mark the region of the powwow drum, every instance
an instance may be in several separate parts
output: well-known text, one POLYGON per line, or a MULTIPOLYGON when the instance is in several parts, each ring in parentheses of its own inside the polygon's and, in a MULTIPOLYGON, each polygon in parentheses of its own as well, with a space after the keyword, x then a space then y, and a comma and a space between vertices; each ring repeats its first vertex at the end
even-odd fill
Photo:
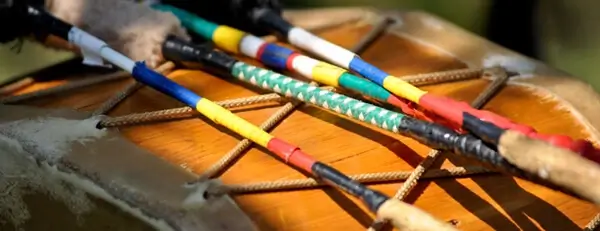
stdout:
MULTIPOLYGON (((138 83, 124 73, 98 75, 87 69, 78 73, 66 67, 60 78, 36 83, 2 100, 0 122, 5 123, 25 118, 54 117, 67 119, 48 119, 50 123, 87 131, 89 136, 99 136, 85 124, 64 121, 86 121, 92 113, 109 131, 96 141, 72 145, 71 155, 61 157, 61 166, 54 173, 92 194, 94 208, 82 209, 83 200, 67 199, 67 206, 37 194, 24 196, 30 219, 19 223, 25 230, 145 230, 153 228, 169 230, 348 230, 382 229, 373 225, 375 217, 357 200, 304 176, 271 156, 270 152, 213 123, 174 100, 138 83), (181 186, 199 177, 219 179, 188 187, 181 186)), ((193 70, 167 63, 158 68, 174 81, 220 104, 243 118, 300 147, 321 161, 388 195, 392 195, 462 230, 594 230, 600 220, 595 205, 551 189, 499 173, 452 153, 438 152, 412 139, 308 105, 303 104, 233 79, 218 78, 200 70, 193 70)), ((284 12, 284 16, 297 26, 311 31, 343 47, 352 49, 367 61, 428 91, 464 101, 533 127, 542 133, 554 134, 558 133, 598 142, 600 122, 600 98, 589 86, 556 69, 508 50, 467 32, 443 20, 422 12, 384 12, 372 9, 344 8, 284 12), (502 64, 508 72, 484 68, 502 64)), ((16 230, 13 222, 0 223, 0 230, 16 230)), ((368 101, 356 94, 336 88, 339 93, 368 101)), ((1 195, 18 194, 10 186, 1 195)), ((60 129, 35 134, 58 135, 60 129)), ((244 57, 238 58, 258 66, 263 65, 244 57)), ((39 148, 47 155, 52 155, 52 149, 39 148)), ((12 221, 20 218, 13 213, 12 221)), ((18 203, 0 199, 4 203, 18 203)), ((25 127, 37 128, 31 123, 25 127)), ((67 188, 48 191, 72 190, 67 188)))

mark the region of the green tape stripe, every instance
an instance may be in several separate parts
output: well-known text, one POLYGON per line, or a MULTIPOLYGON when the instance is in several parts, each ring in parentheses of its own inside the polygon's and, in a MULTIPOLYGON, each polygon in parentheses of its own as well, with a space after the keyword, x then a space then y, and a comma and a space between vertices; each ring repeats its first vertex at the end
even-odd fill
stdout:
MULTIPOLYGON (((154 4, 152 8, 159 10, 174 13, 182 22, 183 26, 197 33, 207 39, 212 39, 214 31, 219 27, 219 25, 205 20, 200 17, 181 9, 172 6, 160 4, 154 4)), ((338 83, 343 87, 374 98, 385 103, 390 96, 392 94, 382 87, 370 81, 351 74, 346 72, 339 76, 330 76, 330 78, 335 78, 338 83)))
POLYGON ((393 132, 398 132, 398 127, 402 121, 404 115, 399 113, 394 112, 339 94, 329 91, 323 90, 319 88, 277 73, 241 62, 237 62, 232 69, 232 75, 239 79, 250 83, 264 89, 269 89, 287 96, 295 98, 304 102, 311 103, 329 110, 337 112, 358 120, 368 123, 393 132))
POLYGON ((185 27, 197 33, 201 36, 205 38, 212 38, 214 32, 219 25, 212 23, 201 18, 191 13, 181 9, 172 6, 161 4, 153 4, 151 7, 156 10, 173 13, 182 23, 183 27, 185 27))
POLYGON ((354 75, 346 72, 340 76, 338 82, 341 86, 358 92, 376 99, 383 102, 387 102, 387 100, 391 95, 391 93, 375 83, 363 78, 354 75))

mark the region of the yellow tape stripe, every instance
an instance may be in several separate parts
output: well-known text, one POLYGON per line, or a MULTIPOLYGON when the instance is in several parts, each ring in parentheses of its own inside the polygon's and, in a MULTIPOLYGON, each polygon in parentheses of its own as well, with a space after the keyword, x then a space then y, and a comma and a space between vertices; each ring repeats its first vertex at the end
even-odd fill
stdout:
POLYGON ((346 72, 346 70, 330 64, 328 63, 323 62, 319 62, 316 66, 313 67, 312 72, 313 79, 318 82, 322 83, 326 85, 337 87, 339 86, 339 78, 342 74, 346 72))
POLYGON ((196 109, 201 113, 216 123, 224 126, 250 140, 266 148, 268 143, 273 137, 273 136, 251 123, 235 115, 226 109, 220 106, 209 100, 202 98, 196 105, 196 109))
POLYGON ((226 51, 238 54, 240 49, 240 45, 241 41, 245 35, 245 32, 226 26, 219 26, 213 33, 212 39, 217 46, 226 51))
POLYGON ((403 98, 405 98, 413 102, 418 103, 421 97, 427 93, 427 92, 420 89, 395 76, 387 76, 383 82, 383 87, 392 93, 403 98))

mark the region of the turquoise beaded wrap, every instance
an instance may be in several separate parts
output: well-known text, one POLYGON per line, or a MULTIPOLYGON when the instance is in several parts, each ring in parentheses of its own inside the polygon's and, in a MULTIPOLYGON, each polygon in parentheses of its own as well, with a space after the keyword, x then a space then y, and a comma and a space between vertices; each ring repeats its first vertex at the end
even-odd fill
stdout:
POLYGON ((379 127, 394 132, 398 132, 398 127, 402 121, 404 115, 399 113, 387 110, 346 96, 322 89, 277 73, 241 62, 238 62, 233 66, 231 74, 239 79, 265 89, 269 89, 278 93, 283 94, 288 97, 292 97, 301 101, 314 104, 318 106, 347 116, 379 127))

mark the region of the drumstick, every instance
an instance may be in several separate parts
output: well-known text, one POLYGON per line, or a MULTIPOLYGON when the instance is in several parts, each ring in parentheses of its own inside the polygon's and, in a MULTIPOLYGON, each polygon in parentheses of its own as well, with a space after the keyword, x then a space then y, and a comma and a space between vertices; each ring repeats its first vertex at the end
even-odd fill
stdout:
POLYGON ((101 40, 88 33, 53 16, 42 10, 29 6, 29 14, 34 25, 38 26, 38 30, 59 36, 66 39, 86 52, 92 52, 124 70, 130 72, 136 80, 147 85, 160 92, 176 99, 195 109, 203 115, 216 123, 224 126, 274 153, 285 162, 290 165, 312 174, 315 178, 320 179, 362 200, 370 210, 383 218, 391 220, 394 225, 401 229, 412 230, 446 230, 451 231, 456 230, 452 225, 437 220, 430 215, 403 202, 393 199, 377 191, 371 189, 351 179, 337 170, 325 164, 318 161, 295 146, 275 137, 213 102, 196 94, 162 75, 150 69, 142 62, 135 62, 111 48, 101 40))
MULTIPOLYGON (((213 41, 222 50, 235 54, 242 54, 260 61, 271 68, 278 69, 285 69, 296 72, 308 78, 320 83, 335 87, 343 87, 372 98, 378 101, 388 103, 399 108, 404 112, 414 117, 420 118, 429 121, 444 122, 434 117, 435 115, 426 115, 423 113, 412 109, 405 100, 394 95, 382 87, 366 79, 354 75, 342 68, 306 56, 287 48, 274 43, 270 43, 256 36, 225 25, 219 25, 206 20, 187 11, 168 5, 160 4, 156 4, 151 7, 161 11, 170 12, 177 16, 182 23, 183 26, 201 36, 205 39, 213 41)), ((446 126, 452 126, 449 122, 446 126)))
POLYGON ((595 161, 600 163, 600 149, 594 147, 591 142, 584 140, 575 140, 570 137, 562 135, 548 135, 540 134, 530 126, 518 124, 506 118, 491 112, 473 108, 467 103, 454 100, 450 98, 432 94, 420 89, 401 79, 391 75, 361 59, 359 56, 348 50, 323 39, 301 28, 295 27, 279 15, 266 8, 254 8, 245 13, 249 15, 249 20, 252 20, 258 24, 284 36, 292 44, 300 48, 322 57, 339 66, 356 72, 368 79, 390 91, 391 93, 411 101, 457 125, 463 127, 466 116, 473 116, 482 120, 490 122, 501 128, 508 129, 520 132, 532 138, 544 140, 553 145, 571 150, 595 161))
POLYGON ((578 188, 560 181, 547 180, 536 171, 523 171, 518 164, 514 165, 485 144, 481 140, 469 135, 463 135, 443 126, 414 118, 354 99, 350 97, 313 86, 301 81, 258 67, 240 61, 225 53, 213 50, 211 45, 197 46, 170 35, 165 41, 162 51, 164 58, 177 62, 197 62, 220 72, 218 76, 225 72, 241 80, 266 90, 270 90, 284 95, 327 110, 331 112, 377 126, 383 129, 410 137, 437 149, 452 151, 458 154, 473 158, 513 175, 550 188, 583 197, 578 188))

